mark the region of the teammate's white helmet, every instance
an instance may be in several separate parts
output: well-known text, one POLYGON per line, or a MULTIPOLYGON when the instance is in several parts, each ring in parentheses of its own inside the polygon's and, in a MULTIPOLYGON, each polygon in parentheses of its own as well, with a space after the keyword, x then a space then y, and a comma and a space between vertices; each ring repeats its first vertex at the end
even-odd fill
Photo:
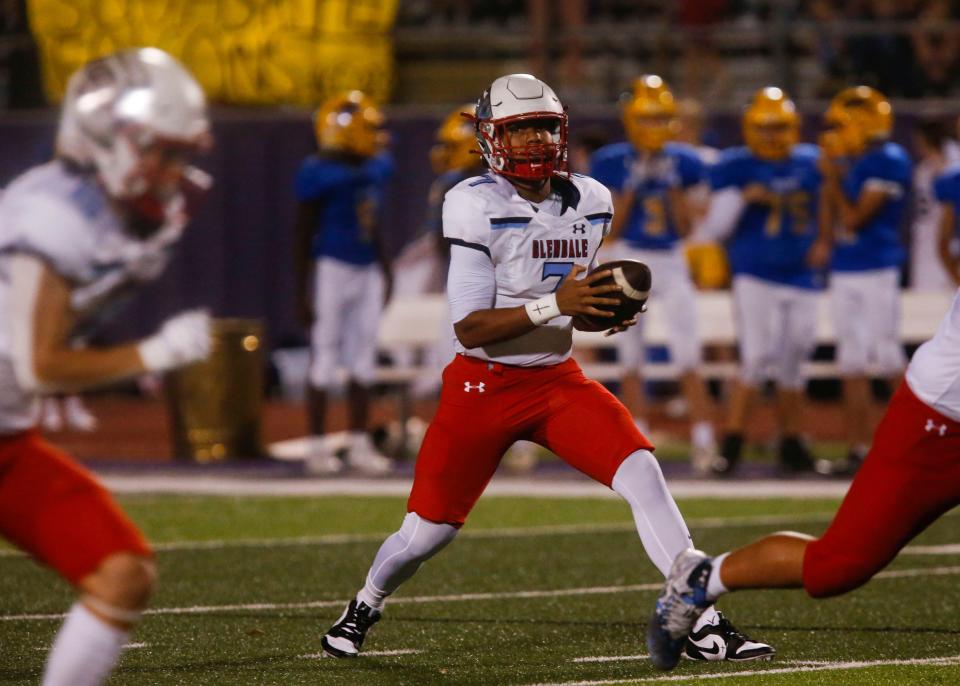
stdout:
POLYGON ((511 74, 497 79, 484 92, 477 103, 475 120, 477 129, 477 139, 482 155, 492 171, 510 177, 525 179, 547 179, 556 171, 565 171, 567 156, 567 117, 565 109, 553 90, 544 82, 528 74, 511 74), (539 120, 545 124, 552 137, 552 143, 512 147, 506 134, 507 126, 525 120, 539 120))
POLYGON ((84 166, 93 166, 109 194, 120 199, 136 198, 146 192, 147 181, 137 174, 140 155, 146 146, 161 143, 201 150, 209 145, 210 135, 205 96, 199 84, 186 68, 166 52, 155 48, 140 48, 123 50, 87 64, 72 75, 68 83, 56 140, 57 153, 84 166))

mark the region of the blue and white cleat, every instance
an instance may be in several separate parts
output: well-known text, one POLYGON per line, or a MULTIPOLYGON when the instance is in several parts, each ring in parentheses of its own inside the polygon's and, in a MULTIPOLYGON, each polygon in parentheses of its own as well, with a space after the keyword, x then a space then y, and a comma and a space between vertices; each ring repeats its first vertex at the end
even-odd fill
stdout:
POLYGON ((687 549, 675 559, 647 627, 646 643, 652 663, 660 670, 671 670, 677 665, 683 652, 688 636, 697 620, 704 610, 712 604, 707 598, 706 587, 712 567, 712 559, 699 550, 687 549))

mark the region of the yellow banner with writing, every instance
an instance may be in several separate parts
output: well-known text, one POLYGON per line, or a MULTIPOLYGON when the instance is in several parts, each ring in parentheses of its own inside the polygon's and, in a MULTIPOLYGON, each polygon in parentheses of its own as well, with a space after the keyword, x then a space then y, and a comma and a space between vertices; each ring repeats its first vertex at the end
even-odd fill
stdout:
POLYGON ((382 103, 388 98, 393 80, 393 50, 391 34, 399 0, 27 0, 31 28, 41 50, 44 82, 48 97, 55 102, 61 100, 69 75, 87 61, 122 48, 148 46, 162 48, 184 62, 198 78, 212 101, 239 104, 294 104, 315 106, 329 95, 357 87, 382 103))

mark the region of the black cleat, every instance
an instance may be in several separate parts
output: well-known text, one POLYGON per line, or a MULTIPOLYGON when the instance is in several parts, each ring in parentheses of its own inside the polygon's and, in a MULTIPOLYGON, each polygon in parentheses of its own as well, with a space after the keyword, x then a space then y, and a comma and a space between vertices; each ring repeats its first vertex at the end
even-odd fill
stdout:
POLYGON ((867 451, 863 449, 851 448, 846 457, 846 458, 834 461, 825 459, 817 460, 816 465, 816 471, 821 474, 828 476, 845 477, 851 477, 856 474, 867 455, 867 451))
POLYGON ((362 602, 355 599, 349 603, 341 616, 322 638, 321 643, 324 653, 329 656, 337 658, 353 658, 357 657, 369 630, 381 617, 381 613, 362 602))
POLYGON ((779 462, 779 473, 784 476, 788 476, 808 472, 813 472, 815 468, 814 460, 805 444, 797 436, 786 436, 781 439, 778 452, 779 462))
POLYGON ((720 450, 720 455, 711 467, 713 472, 720 476, 729 476, 736 470, 741 458, 743 446, 743 435, 739 433, 732 433, 724 435, 720 450))
POLYGON ((776 653, 775 649, 770 645, 753 640, 738 631, 722 613, 717 612, 715 624, 706 624, 696 631, 689 634, 684 649, 684 657, 692 660, 705 661, 731 661, 772 660, 776 653))

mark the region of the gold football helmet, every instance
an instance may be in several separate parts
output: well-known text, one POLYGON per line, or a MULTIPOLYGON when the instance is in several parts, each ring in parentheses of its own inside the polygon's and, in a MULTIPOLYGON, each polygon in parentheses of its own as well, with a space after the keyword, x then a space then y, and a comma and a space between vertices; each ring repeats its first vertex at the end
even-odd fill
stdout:
POLYGON ((745 111, 742 123, 744 140, 753 154, 761 159, 775 161, 787 158, 799 139, 800 118, 793 102, 784 91, 776 87, 765 87, 756 92, 745 111))
POLYGON ((675 138, 679 130, 679 124, 676 117, 677 109, 673 94, 663 79, 656 75, 644 75, 635 80, 632 94, 625 102, 622 113, 623 123, 629 140, 637 149, 649 152, 659 152, 667 142, 675 138))
POLYGON ((437 130, 435 137, 435 142, 430 151, 430 159, 433 170, 437 175, 454 170, 463 170, 479 165, 480 159, 476 141, 476 127, 473 120, 462 115, 475 115, 475 104, 465 104, 449 114, 437 130))
POLYGON ((337 152, 365 158, 375 156, 388 143, 388 136, 383 129, 385 118, 381 111, 362 91, 355 90, 331 97, 319 108, 315 116, 315 133, 320 150, 326 152, 337 152))
POLYGON ((861 154, 870 143, 889 138, 893 125, 893 113, 891 105, 883 94, 869 86, 858 86, 845 89, 835 96, 824 115, 825 131, 819 140, 825 152, 832 157, 861 154))

